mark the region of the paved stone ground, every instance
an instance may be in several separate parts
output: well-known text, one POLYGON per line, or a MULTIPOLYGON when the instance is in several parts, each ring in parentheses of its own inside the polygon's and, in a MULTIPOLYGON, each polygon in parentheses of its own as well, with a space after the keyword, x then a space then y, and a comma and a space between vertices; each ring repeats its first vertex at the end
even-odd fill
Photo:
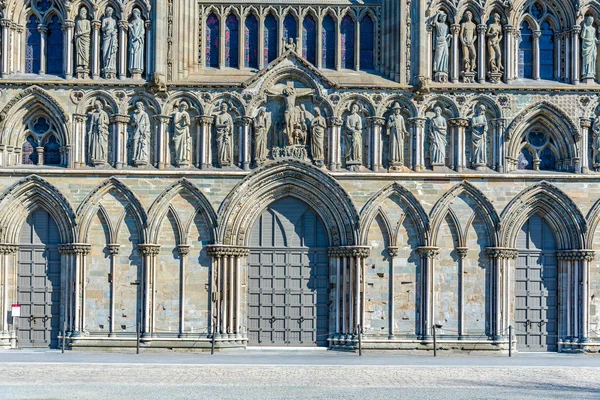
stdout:
POLYGON ((399 355, 368 355, 360 358, 353 354, 319 353, 245 352, 212 356, 201 354, 117 354, 95 353, 23 352, 0 352, 0 399, 187 399, 191 398, 228 399, 506 399, 600 399, 600 356, 538 355, 519 355, 510 359, 503 357, 442 356, 435 359, 425 356, 415 357, 399 355))

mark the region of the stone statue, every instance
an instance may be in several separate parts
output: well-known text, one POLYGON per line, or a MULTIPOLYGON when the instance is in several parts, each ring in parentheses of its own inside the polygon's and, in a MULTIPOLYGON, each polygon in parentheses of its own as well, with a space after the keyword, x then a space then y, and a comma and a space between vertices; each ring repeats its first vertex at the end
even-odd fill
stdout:
POLYGON ((174 149, 175 151, 176 162, 178 166, 188 166, 190 163, 190 158, 192 142, 190 131, 191 121, 189 113, 187 111, 189 107, 187 103, 181 102, 178 106, 178 110, 174 113, 173 118, 174 131, 173 138, 174 149))
POLYGON ((129 25, 129 70, 133 78, 140 78, 144 70, 144 50, 146 29, 144 20, 142 19, 140 10, 136 8, 133 11, 133 18, 129 25))
POLYGON ((592 141, 593 157, 592 162, 594 169, 598 171, 600 168, 600 114, 598 114, 594 120, 592 127, 593 136, 592 137, 592 141))
POLYGON ((460 38, 462 46, 463 66, 463 73, 474 73, 477 68, 476 60, 477 58, 477 53, 475 45, 477 38, 477 25, 472 21, 473 16, 471 11, 467 11, 465 14, 465 20, 461 25, 460 38))
POLYGON ((481 104, 475 108, 475 113, 471 120, 472 136, 472 163, 475 168, 485 167, 487 164, 487 144, 488 122, 485 114, 486 110, 485 106, 481 104))
POLYGON ((291 51, 296 52, 297 50, 297 46, 293 38, 289 37, 287 42, 286 43, 284 38, 284 49, 287 53, 287 51, 291 51))
POLYGON ((362 165, 362 138, 363 128, 361 116, 358 114, 359 110, 359 105, 355 102, 351 107, 351 113, 347 117, 345 122, 347 143, 346 150, 346 158, 347 164, 350 170, 358 170, 360 165, 362 165))
POLYGON ((315 116, 311 122, 311 152, 314 163, 321 168, 324 164, 324 140, 325 136, 326 128, 327 127, 325 118, 323 117, 319 108, 314 108, 315 116))
POLYGON ((446 162, 447 131, 447 121, 442 115, 442 111, 441 107, 437 106, 434 108, 435 116, 430 121, 429 128, 430 152, 431 164, 434 166, 444 166, 446 162))
POLYGON ((215 125, 217 136, 218 158, 219 167, 231 166, 233 163, 233 120, 228 111, 230 106, 226 102, 222 102, 220 106, 220 111, 215 116, 215 125))
MULTIPOLYGON (((312 95, 315 90, 304 88, 296 88, 293 86, 293 82, 288 82, 283 89, 267 89, 266 91, 267 95, 283 97, 285 104, 285 114, 284 112, 285 126, 284 131, 288 138, 288 143, 291 147, 297 140, 293 137, 297 136, 297 128, 295 125, 299 123, 305 125, 306 117, 305 119, 306 112, 301 107, 296 105, 296 100, 301 97, 312 95)), ((304 137, 306 137, 307 126, 300 126, 300 129, 304 128, 304 137)))
POLYGON ((77 76, 84 79, 89 76, 90 53, 91 33, 91 23, 88 17, 88 11, 84 6, 79 10, 79 15, 76 21, 74 34, 76 55, 76 68, 77 76))
POLYGON ((103 109, 103 105, 101 101, 97 100, 94 103, 94 108, 89 117, 89 129, 88 134, 90 149, 90 157, 93 165, 105 165, 108 161, 108 149, 109 127, 109 116, 103 109))
POLYGON ((269 121, 266 113, 264 108, 261 108, 257 116, 254 121, 254 136, 255 140, 254 157, 256 165, 261 165, 268 157, 267 139, 269 128, 268 130, 269 121))
POLYGON ((134 165, 139 166, 148 165, 149 148, 149 144, 151 129, 150 119, 142 102, 137 102, 135 106, 136 108, 130 122, 133 130, 133 141, 132 156, 134 165))
POLYGON ((493 17, 495 21, 489 25, 486 35, 488 39, 489 68, 490 74, 501 74, 504 69, 502 62, 501 42, 503 38, 503 34, 500 15, 496 12, 493 17))
POLYGON ((390 168, 395 171, 404 165, 404 150, 405 138, 410 135, 410 134, 406 128, 404 119, 401 113, 402 110, 400 104, 396 102, 392 108, 393 112, 390 116, 387 123, 387 132, 389 137, 390 155, 390 168))
POLYGON ((102 52, 103 74, 106 79, 114 79, 116 76, 116 71, 118 47, 118 25, 116 19, 113 17, 114 11, 113 7, 108 6, 105 11, 105 15, 102 20, 101 30, 102 32, 102 52))
POLYGON ((519 153, 517 161, 517 169, 520 170, 525 170, 528 168, 529 164, 529 162, 523 152, 519 153))
POLYGON ((435 45, 433 65, 434 79, 438 82, 448 82, 449 60, 449 48, 451 37, 449 33, 449 28, 446 22, 447 16, 444 12, 440 11, 437 16, 433 24, 435 35, 435 40, 434 38, 435 45))
POLYGON ((597 31, 594 25, 594 19, 592 15, 587 15, 580 34, 582 45, 582 78, 586 80, 594 80, 596 76, 597 45, 600 44, 600 40, 597 39, 597 31))

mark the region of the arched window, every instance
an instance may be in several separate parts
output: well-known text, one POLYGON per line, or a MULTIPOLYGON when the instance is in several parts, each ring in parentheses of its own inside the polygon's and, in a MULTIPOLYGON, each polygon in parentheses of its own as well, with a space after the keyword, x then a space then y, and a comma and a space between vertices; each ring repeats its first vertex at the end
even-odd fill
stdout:
POLYGON ((333 19, 329 14, 323 20, 323 26, 322 49, 322 58, 323 56, 322 64, 324 68, 335 69, 335 50, 336 40, 335 23, 333 19))
POLYGON ((558 151, 553 139, 542 127, 538 129, 532 129, 525 137, 525 141, 518 160, 518 169, 525 170, 557 170, 558 166, 557 162, 558 156, 558 151))
POLYGON ((311 15, 307 15, 304 19, 303 24, 303 58, 314 65, 316 65, 316 24, 315 20, 311 15))
POLYGON ((554 69, 555 53, 554 32, 551 28, 549 22, 544 22, 541 27, 541 36, 539 40, 540 56, 540 75, 541 79, 551 80, 555 78, 554 69))
POLYGON ((206 23, 206 66, 215 68, 219 68, 219 21, 215 14, 211 13, 207 18, 206 23))
POLYGON ((374 26, 373 21, 369 15, 367 15, 361 20, 360 31, 360 65, 361 69, 368 70, 374 69, 374 26))
POLYGON ((50 135, 44 146, 44 165, 61 165, 60 149, 60 145, 54 135, 50 135))
POLYGON ((533 33, 528 23, 524 21, 521 27, 521 39, 519 45, 519 78, 532 79, 533 77, 533 33))
POLYGON ((264 25, 264 60, 265 64, 267 64, 274 60, 277 56, 278 36, 277 29, 278 31, 277 22, 275 18, 271 13, 265 18, 264 25))
POLYGON ((239 29, 238 20, 236 16, 231 13, 226 19, 225 23, 226 27, 225 34, 225 42, 226 46, 225 63, 227 67, 237 68, 239 65, 239 29))
POLYGON ((246 68, 258 68, 258 25, 258 21, 254 14, 247 15, 245 22, 245 33, 244 31, 245 39, 245 62, 244 64, 246 68))
POLYGON ((340 28, 341 36, 341 67, 347 69, 354 69, 354 48, 355 44, 354 35, 355 28, 354 27, 354 21, 348 14, 342 19, 340 28))
POLYGON ((289 38, 292 38, 295 43, 298 36, 296 19, 290 14, 289 14, 285 17, 283 25, 284 29, 284 37, 286 41, 286 43, 289 38))
POLYGON ((47 49, 47 73, 50 74, 59 75, 63 74, 63 38, 62 25, 58 16, 55 15, 48 26, 47 49))
POLYGON ((25 60, 25 73, 39 73, 41 69, 40 57, 41 53, 41 38, 39 30, 38 32, 39 23, 38 18, 32 15, 29 19, 26 28, 26 37, 25 60))
POLYGON ((26 140, 22 147, 22 154, 21 152, 22 160, 22 165, 36 165, 38 161, 37 148, 37 144, 34 138, 29 134, 26 140))

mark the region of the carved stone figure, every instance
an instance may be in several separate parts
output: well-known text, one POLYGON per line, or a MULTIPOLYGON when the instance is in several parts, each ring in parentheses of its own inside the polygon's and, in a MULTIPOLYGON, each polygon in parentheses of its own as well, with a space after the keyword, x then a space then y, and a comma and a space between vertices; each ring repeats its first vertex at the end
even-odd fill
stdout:
POLYGON ((192 143, 190 132, 191 119, 189 113, 187 112, 188 108, 188 103, 182 102, 178 105, 178 110, 174 113, 173 118, 174 130, 173 141, 177 166, 188 166, 190 163, 190 159, 192 143))
POLYGON ((475 168, 485 167, 487 164, 487 136, 489 128, 487 118, 485 114, 486 108, 484 105, 480 105, 475 108, 475 113, 471 120, 472 136, 472 163, 475 168))
POLYGON ((326 129, 326 121, 324 117, 323 117, 319 108, 314 109, 315 116, 311 122, 311 152, 314 163, 321 168, 324 164, 324 141, 326 129))
POLYGON ((254 157, 256 165, 261 165, 268 157, 267 139, 268 135, 268 118, 266 113, 264 109, 260 109, 258 114, 254 121, 254 136, 255 140, 254 157))
POLYGON ((404 150, 405 138, 409 136, 410 134, 406 128, 404 119, 401 113, 401 107, 398 103, 394 103, 393 108, 393 113, 389 118, 387 123, 390 151, 390 169, 395 170, 399 169, 404 166, 404 150))
POLYGON ((90 157, 93 165, 102 165, 108 163, 108 149, 109 127, 109 116, 103 109, 103 105, 101 101, 97 100, 94 104, 94 109, 89 116, 89 126, 88 135, 90 147, 90 157))
POLYGON ((137 102, 135 106, 136 108, 130 122, 133 130, 133 137, 132 156, 134 165, 139 166, 148 165, 149 148, 149 144, 151 129, 150 119, 142 102, 137 102))
POLYGON ((592 127, 593 136, 592 137, 593 160, 592 161, 593 166, 596 171, 600 170, 600 114, 598 114, 594 120, 592 127))
POLYGON ((476 64, 477 54, 475 44, 477 37, 477 25, 472 21, 473 16, 471 11, 467 11, 465 14, 465 20, 461 25, 460 37, 462 46, 463 66, 463 73, 467 74, 476 72, 477 67, 477 62, 476 64))
POLYGON ((118 46, 118 25, 116 19, 113 17, 114 11, 112 7, 107 7, 105 11, 105 15, 102 20, 101 30, 102 32, 102 52, 103 74, 106 79, 114 79, 116 76, 116 70, 118 46))
POLYGON ((529 164, 529 162, 523 152, 519 153, 517 161, 517 169, 520 170, 525 170, 528 168, 529 164))
POLYGON ((447 16, 444 12, 440 11, 437 16, 433 24, 435 36, 434 43, 435 41, 435 48, 434 52, 435 56, 433 62, 434 79, 438 82, 448 82, 449 60, 449 48, 451 37, 449 33, 449 28, 446 22, 447 16))
POLYGON ((346 158, 347 164, 350 170, 358 170, 360 165, 362 164, 362 141, 363 125, 361 116, 358 114, 359 110, 359 105, 355 103, 351 107, 351 113, 347 116, 345 125, 346 129, 347 146, 346 147, 346 158))
POLYGON ((74 37, 75 41, 76 59, 76 72, 78 77, 84 79, 89 76, 90 53, 91 33, 91 23, 88 17, 88 11, 84 6, 79 10, 79 15, 75 23, 74 37))
POLYGON ((503 38, 503 29, 501 23, 501 19, 499 14, 495 13, 493 17, 494 21, 493 23, 489 25, 486 35, 488 39, 488 55, 490 76, 492 77, 492 82, 500 76, 504 69, 502 62, 502 57, 501 42, 503 38))
POLYGON ((447 121, 442 115, 442 111, 441 107, 437 106, 434 108, 435 116, 430 120, 429 129, 429 133, 430 147, 429 147, 431 162, 432 166, 444 166, 446 162, 447 131, 447 121))
POLYGON ((297 50, 297 46, 293 38, 290 37, 286 43, 284 38, 284 50, 287 51, 291 51, 296 52, 297 50))
POLYGON ((222 102, 220 106, 220 111, 215 116, 215 125, 217 136, 218 158, 219 167, 231 166, 233 162, 233 139, 232 135, 233 131, 233 120, 228 111, 230 106, 226 102, 222 102))
POLYGON ((597 31, 594 25, 594 19, 592 15, 587 15, 580 34, 582 45, 582 78, 585 80, 590 80, 592 83, 596 77, 597 46, 600 42, 597 38, 597 31))
POLYGON ((295 137, 298 133, 297 128, 304 129, 303 133, 306 138, 307 131, 306 122, 306 112, 301 107, 296 105, 296 100, 301 97, 312 95, 315 90, 304 88, 295 88, 293 82, 287 82, 286 86, 282 89, 267 89, 266 91, 267 95, 283 97, 285 104, 285 115, 284 113, 285 124, 284 133, 288 136, 288 145, 294 145, 296 141, 295 137), (301 126, 295 126, 299 124, 301 126))
POLYGON ((146 29, 144 20, 141 17, 141 13, 139 9, 133 9, 133 18, 129 25, 129 70, 133 78, 140 78, 144 70, 144 50, 146 29))

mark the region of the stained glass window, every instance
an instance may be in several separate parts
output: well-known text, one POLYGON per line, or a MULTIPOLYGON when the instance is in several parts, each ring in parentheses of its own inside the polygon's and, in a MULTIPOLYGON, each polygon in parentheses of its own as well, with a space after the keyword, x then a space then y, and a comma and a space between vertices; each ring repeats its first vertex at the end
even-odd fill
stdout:
POLYGON ((25 60, 25 73, 39 73, 41 68, 40 58, 41 46, 41 38, 38 30, 39 22, 35 16, 31 16, 26 26, 26 37, 25 60))
POLYGON ((322 67, 330 69, 335 69, 335 52, 336 40, 335 23, 333 19, 329 14, 323 19, 322 48, 322 67))
POLYGON ((226 46, 225 63, 227 67, 237 68, 239 65, 239 27, 238 20, 236 16, 231 13, 226 19, 225 23, 226 27, 225 34, 225 42, 226 46))
POLYGON ((58 16, 54 16, 48 26, 47 49, 47 74, 61 75, 63 72, 63 38, 62 25, 58 16))
POLYGON ((44 147, 44 165, 60 165, 60 145, 54 135, 51 135, 48 139, 44 147))
POLYGON ((544 22, 541 27, 541 36, 539 40, 540 56, 540 78, 550 80, 554 79, 554 65, 555 55, 554 50, 555 46, 554 41, 554 32, 551 28, 548 22, 544 22))
POLYGON ((306 60, 314 65, 316 64, 316 24, 315 20, 311 15, 307 15, 304 19, 303 24, 303 56, 306 60))
POLYGON ((360 63, 361 69, 370 70, 374 69, 374 25, 371 17, 367 15, 362 19, 360 27, 360 63))
POLYGON ((264 60, 265 64, 267 64, 274 60, 277 56, 277 42, 278 38, 277 29, 277 22, 275 18, 271 13, 265 18, 264 25, 264 60))
POLYGON ((521 40, 519 44, 519 78, 533 79, 533 33, 527 22, 523 22, 521 29, 521 40))
POLYGON ((37 151, 36 152, 37 145, 35 140, 32 136, 28 136, 25 142, 22 147, 22 154, 21 152, 22 160, 22 164, 27 165, 33 165, 37 164, 38 160, 37 151))
POLYGON ((342 19, 340 28, 341 36, 341 64, 342 68, 349 69, 354 69, 354 47, 355 43, 354 36, 354 21, 348 14, 342 19))
POLYGON ((206 66, 210 67, 219 68, 219 21, 215 14, 210 14, 206 21, 206 66))
POLYGON ((259 40, 258 31, 258 21, 256 17, 252 14, 247 16, 245 23, 245 33, 244 31, 245 39, 245 67, 250 68, 258 68, 258 38, 259 40))
POLYGON ((286 41, 290 38, 292 38, 295 43, 298 35, 297 28, 297 24, 296 19, 291 15, 289 14, 285 17, 283 27, 284 25, 284 37, 286 41))

